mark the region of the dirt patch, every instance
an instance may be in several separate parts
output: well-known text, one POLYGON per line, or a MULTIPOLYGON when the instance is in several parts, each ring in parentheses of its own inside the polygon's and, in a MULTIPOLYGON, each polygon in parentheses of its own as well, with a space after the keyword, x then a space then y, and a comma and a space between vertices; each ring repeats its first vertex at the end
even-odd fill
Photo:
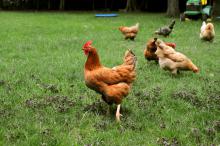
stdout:
POLYGON ((201 133, 199 129, 197 128, 192 128, 191 130, 191 134, 193 138, 195 138, 196 143, 199 143, 197 144, 201 143, 201 133))
POLYGON ((171 94, 171 97, 175 99, 180 99, 185 101, 193 105, 194 106, 201 108, 215 109, 220 110, 220 91, 217 85, 216 86, 213 82, 211 83, 207 84, 207 88, 204 88, 205 98, 201 99, 198 97, 197 92, 198 91, 187 89, 185 89, 179 90, 171 94))
POLYGON ((60 89, 58 89, 58 86, 54 84, 38 83, 40 84, 37 84, 39 87, 45 90, 45 92, 50 91, 52 93, 59 93, 60 91, 60 89))
POLYGON ((149 89, 145 89, 141 92, 139 91, 135 93, 135 96, 140 97, 141 97, 141 99, 147 100, 151 100, 156 101, 157 100, 161 93, 161 88, 159 87, 155 87, 150 90, 149 89))
POLYGON ((52 93, 59 93, 61 89, 59 89, 57 85, 53 84, 43 83, 40 78, 33 74, 32 73, 30 77, 34 82, 35 80, 36 85, 37 85, 42 89, 46 91, 44 92, 50 91, 52 93))
POLYGON ((17 130, 15 131, 9 130, 11 131, 8 131, 5 135, 5 136, 8 142, 9 141, 15 143, 17 141, 25 138, 25 137, 24 133, 21 132, 17 130))
POLYGON ((4 107, 0 107, 0 118, 7 118, 12 116, 15 115, 13 110, 10 108, 4 107))
POLYGON ((217 120, 213 122, 213 126, 216 131, 219 132, 220 132, 220 120, 217 120))
POLYGON ((58 144, 58 140, 57 139, 54 135, 53 133, 54 133, 52 129, 46 128, 44 129, 42 129, 41 133, 40 131, 41 139, 41 146, 56 145, 58 144))
POLYGON ((206 98, 207 103, 207 107, 212 109, 216 109, 220 110, 220 87, 219 89, 220 85, 220 81, 216 80, 206 80, 207 83, 206 84, 203 88, 204 92, 205 91, 207 99, 206 98))
POLYGON ((129 118, 125 118, 127 119, 122 122, 124 123, 121 123, 120 128, 120 132, 122 133, 126 131, 127 130, 137 131, 141 131, 144 130, 143 124, 142 126, 139 122, 133 120, 128 117, 129 118))
POLYGON ((108 125, 110 124, 109 121, 102 120, 102 121, 97 122, 99 123, 94 124, 94 127, 98 130, 103 130, 103 131, 107 129, 108 125))
POLYGON ((57 95, 55 96, 50 96, 42 98, 43 99, 33 98, 28 99, 25 101, 25 105, 29 108, 36 109, 34 110, 41 109, 48 107, 51 107, 58 112, 66 112, 72 107, 76 104, 75 103, 73 100, 66 96, 61 96, 57 95))
POLYGON ((215 109, 220 110, 220 91, 219 93, 215 92, 211 92, 213 93, 207 94, 207 106, 206 104, 207 108, 211 109, 215 109))
POLYGON ((161 137, 163 138, 158 138, 157 141, 158 144, 164 146, 180 146, 181 145, 177 139, 178 138, 173 137, 175 138, 171 138, 161 137))
POLYGON ((136 92, 135 95, 138 98, 137 103, 139 108, 144 108, 144 109, 148 106, 153 106, 158 104, 156 103, 160 100, 159 96, 160 98, 161 91, 162 91, 160 87, 155 87, 153 88, 149 90, 150 89, 145 89, 141 91, 136 92))
POLYGON ((208 128, 204 131, 206 131, 206 134, 211 141, 213 141, 216 135, 216 132, 214 128, 208 128))
POLYGON ((13 108, 14 106, 9 103, 4 101, 4 99, 0 99, 0 119, 2 119, 3 120, 12 116, 15 116, 16 112, 15 108, 13 108))
POLYGON ((97 102, 92 102, 94 103, 90 104, 85 105, 83 111, 88 112, 92 112, 99 115, 106 115, 107 114, 108 106, 110 105, 108 105, 102 101, 95 101, 97 102))
POLYGON ((196 93, 196 91, 186 90, 188 89, 183 89, 175 92, 171 95, 172 97, 172 98, 176 99, 180 99, 185 101, 197 107, 201 107, 203 104, 203 103, 198 97, 196 93))

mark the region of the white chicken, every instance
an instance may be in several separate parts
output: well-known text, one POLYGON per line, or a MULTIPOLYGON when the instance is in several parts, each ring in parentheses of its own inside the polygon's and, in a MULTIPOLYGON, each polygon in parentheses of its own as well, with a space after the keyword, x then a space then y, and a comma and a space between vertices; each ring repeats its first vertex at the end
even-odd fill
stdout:
POLYGON ((211 23, 207 23, 207 25, 205 21, 203 21, 200 32, 200 38, 203 40, 209 41, 213 41, 213 40, 215 36, 214 25, 211 23))

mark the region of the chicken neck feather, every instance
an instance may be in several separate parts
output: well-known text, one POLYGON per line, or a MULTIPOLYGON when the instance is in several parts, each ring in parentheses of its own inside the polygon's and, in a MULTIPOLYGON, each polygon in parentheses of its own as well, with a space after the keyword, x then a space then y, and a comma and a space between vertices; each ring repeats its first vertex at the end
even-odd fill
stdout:
POLYGON ((85 69, 89 70, 93 70, 98 68, 102 66, 99 59, 99 56, 95 48, 91 48, 91 51, 89 52, 85 66, 85 69))

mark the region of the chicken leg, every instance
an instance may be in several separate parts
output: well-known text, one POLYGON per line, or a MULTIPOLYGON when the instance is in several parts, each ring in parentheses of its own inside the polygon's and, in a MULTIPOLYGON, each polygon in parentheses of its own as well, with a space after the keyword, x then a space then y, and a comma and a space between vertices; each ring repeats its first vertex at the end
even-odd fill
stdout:
POLYGON ((178 71, 177 69, 174 69, 170 72, 173 72, 171 73, 175 75, 179 72, 178 71))
POLYGON ((117 105, 116 117, 116 121, 119 122, 120 122, 120 116, 122 116, 120 113, 120 105, 121 104, 117 105))

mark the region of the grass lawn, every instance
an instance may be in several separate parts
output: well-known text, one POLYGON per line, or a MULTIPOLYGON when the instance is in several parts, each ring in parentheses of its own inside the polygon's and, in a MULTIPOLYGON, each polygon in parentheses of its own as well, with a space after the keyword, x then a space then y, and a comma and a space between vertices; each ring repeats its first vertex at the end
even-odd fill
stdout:
POLYGON ((199 33, 201 24, 201 20, 195 21, 179 22, 178 18, 172 36, 165 38, 161 37, 164 41, 175 42, 178 50, 188 56, 201 69, 197 75, 192 72, 182 72, 178 76, 173 76, 168 72, 161 70, 155 62, 148 62, 144 59, 143 50, 148 39, 154 37, 153 33, 158 27, 168 24, 171 19, 164 17, 164 14, 135 13, 129 14, 122 13, 116 18, 95 18, 93 13, 46 13, 0 12, 0 118, 0 145, 6 146, 13 145, 19 145, 23 146, 30 145, 60 145, 64 146, 71 145, 106 145, 111 146, 162 145, 166 143, 186 146, 220 144, 220 26, 220 21, 214 21, 216 37, 213 43, 204 42, 199 39, 199 33), (131 47, 138 58, 137 78, 129 95, 122 102, 122 122, 119 124, 115 122, 115 105, 111 115, 106 115, 107 105, 101 99, 100 95, 89 89, 85 86, 83 73, 86 57, 82 50, 82 45, 89 40, 93 40, 94 44, 98 51, 103 65, 110 67, 121 64, 124 52, 131 47), (140 22, 140 31, 135 41, 125 40, 117 28, 121 25, 131 25, 140 22))

